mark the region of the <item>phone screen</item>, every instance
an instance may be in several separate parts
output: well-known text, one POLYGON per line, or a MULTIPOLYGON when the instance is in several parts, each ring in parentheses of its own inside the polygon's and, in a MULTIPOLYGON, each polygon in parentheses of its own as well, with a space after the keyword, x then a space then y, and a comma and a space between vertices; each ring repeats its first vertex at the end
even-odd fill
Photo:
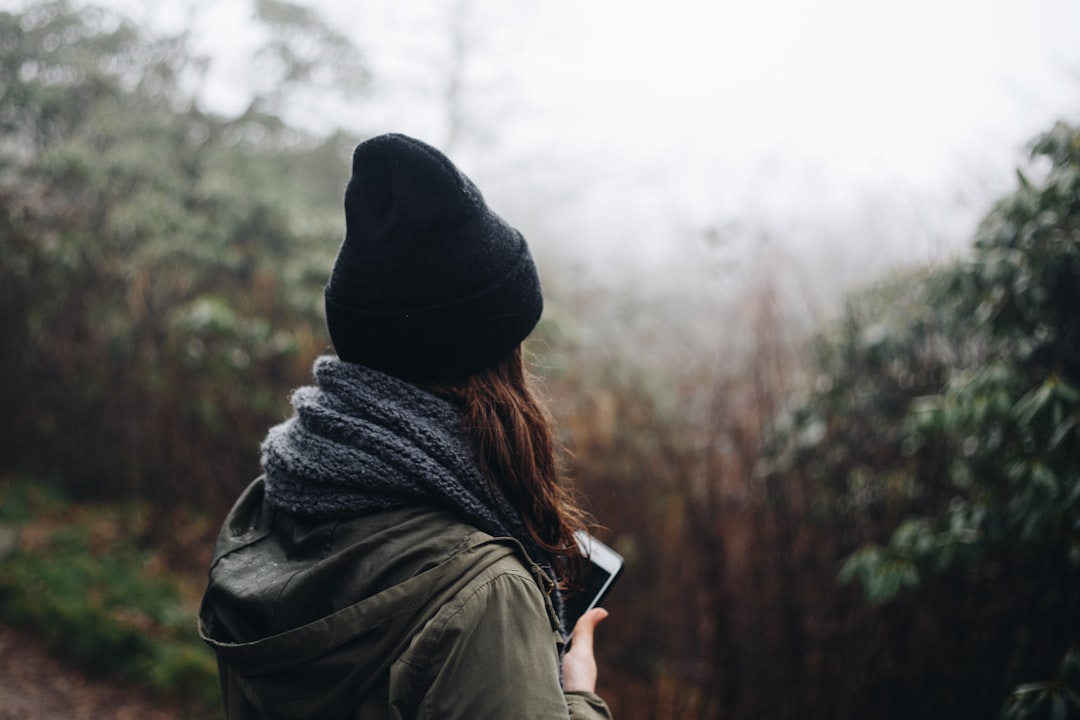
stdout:
POLYGON ((577 621, 585 612, 599 604, 620 574, 623 567, 623 558, 613 550, 592 536, 581 534, 578 539, 587 558, 583 574, 578 583, 582 588, 568 597, 564 604, 564 617, 566 630, 571 633, 577 621))

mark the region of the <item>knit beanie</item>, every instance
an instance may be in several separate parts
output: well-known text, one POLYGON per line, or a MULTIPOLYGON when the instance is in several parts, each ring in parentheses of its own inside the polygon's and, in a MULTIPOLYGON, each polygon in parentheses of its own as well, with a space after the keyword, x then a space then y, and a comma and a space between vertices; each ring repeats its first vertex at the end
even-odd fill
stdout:
POLYGON ((326 322, 338 357, 412 381, 460 378, 495 364, 528 336, 540 318, 543 303, 538 275, 524 237, 488 208, 478 188, 440 151, 418 140, 399 134, 386 134, 364 141, 354 149, 351 178, 344 195, 346 232, 325 292, 326 322))

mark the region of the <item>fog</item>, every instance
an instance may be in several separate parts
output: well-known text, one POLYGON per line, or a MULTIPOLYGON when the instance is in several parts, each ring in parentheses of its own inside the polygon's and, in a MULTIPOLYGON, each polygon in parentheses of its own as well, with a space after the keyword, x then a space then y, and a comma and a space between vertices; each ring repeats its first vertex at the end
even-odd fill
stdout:
POLYGON ((1075 150, 1080 139, 1080 2, 749 2, 539 0, 321 1, 316 10, 279 0, 108 0, 141 29, 47 0, 20 17, 4 16, 0 165, 0 364, 8 381, 0 389, 0 522, 21 538, 0 564, 0 614, 69 658, 198 704, 219 705, 216 664, 193 624, 221 518, 259 470, 259 441, 289 414, 292 388, 311 384, 314 358, 330 352, 322 293, 342 231, 341 200, 351 142, 385 130, 410 133, 441 147, 480 185, 492 206, 527 235, 544 283, 544 316, 525 347, 573 482, 628 565, 596 649, 615 718, 1015 717, 1078 694, 1076 529, 1080 505, 1080 333, 1075 150), (1061 116, 1072 122, 1054 131, 1023 190, 1015 190, 1027 143, 1061 116), (985 247, 969 249, 975 223, 998 197, 1013 205, 987 227, 985 247), (873 279, 902 266, 929 266, 874 285, 873 279), (854 284, 871 284, 844 307, 837 300, 854 284))
MULTIPOLYGON (((372 79, 364 92, 348 96, 331 84, 306 88, 278 110, 293 122, 320 133, 342 128, 362 136, 391 130, 411 133, 443 148, 474 178, 497 209, 525 230, 543 255, 548 250, 604 279, 612 271, 684 284, 687 269, 726 268, 731 277, 786 264, 811 277, 819 292, 860 282, 897 264, 936 263, 963 251, 979 218, 1013 181, 1012 169, 1025 158, 1025 143, 1056 120, 1080 112, 1080 5, 1069 0, 919 1, 887 4, 834 0, 809 5, 789 0, 752 3, 692 2, 442 0, 438 2, 313 1, 306 4, 357 45, 372 79)), ((195 48, 209 59, 195 90, 203 104, 224 113, 240 113, 263 82, 257 57, 268 38, 249 1, 147 3, 109 0, 138 21, 166 32, 185 27, 195 48)))

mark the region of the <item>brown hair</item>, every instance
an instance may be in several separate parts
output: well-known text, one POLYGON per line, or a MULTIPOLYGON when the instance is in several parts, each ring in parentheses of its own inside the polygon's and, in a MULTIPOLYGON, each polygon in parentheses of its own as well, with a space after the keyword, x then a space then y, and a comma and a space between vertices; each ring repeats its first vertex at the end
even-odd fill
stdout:
POLYGON ((574 538, 575 530, 585 529, 591 519, 579 505, 577 495, 559 472, 557 447, 551 416, 530 385, 531 378, 525 367, 521 344, 495 365, 458 381, 430 384, 427 389, 460 405, 465 413, 463 421, 483 477, 520 512, 528 533, 539 547, 551 554, 558 575, 572 584, 582 555, 574 538))

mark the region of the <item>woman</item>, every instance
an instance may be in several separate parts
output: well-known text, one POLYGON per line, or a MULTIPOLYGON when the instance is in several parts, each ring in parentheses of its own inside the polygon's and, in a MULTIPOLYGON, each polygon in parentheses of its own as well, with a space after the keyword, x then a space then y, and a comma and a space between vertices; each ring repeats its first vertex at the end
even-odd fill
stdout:
POLYGON ((337 357, 321 357, 314 366, 316 385, 293 393, 294 416, 270 431, 262 446, 263 475, 238 500, 220 533, 200 614, 200 631, 217 653, 228 718, 610 718, 607 707, 595 693, 596 666, 592 651, 593 629, 607 614, 595 609, 579 620, 564 658, 565 633, 560 622, 561 596, 580 553, 573 537, 584 516, 557 477, 548 416, 528 388, 520 347, 543 311, 539 279, 524 238, 488 208, 477 188, 438 150, 403 135, 383 135, 358 145, 345 195, 346 234, 324 295, 328 327, 337 357))

